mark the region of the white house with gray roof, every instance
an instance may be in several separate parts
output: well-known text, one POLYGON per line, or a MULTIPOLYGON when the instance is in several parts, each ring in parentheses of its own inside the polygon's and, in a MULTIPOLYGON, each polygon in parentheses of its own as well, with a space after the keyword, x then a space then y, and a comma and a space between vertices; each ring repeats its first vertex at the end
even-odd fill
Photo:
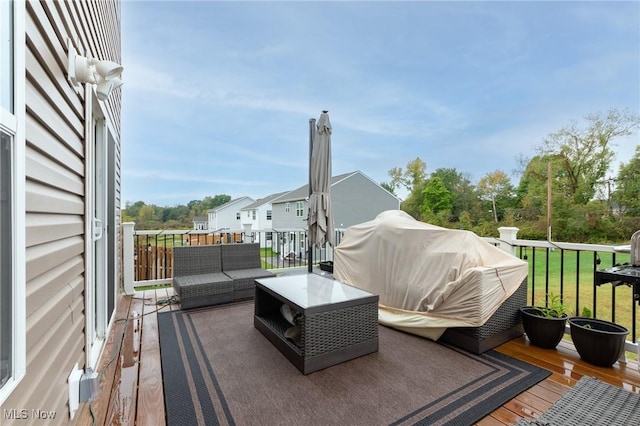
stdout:
POLYGON ((266 247, 271 247, 272 213, 272 202, 287 193, 285 192, 280 192, 263 197, 241 209, 241 223, 245 234, 253 233, 253 242, 260 242, 261 232, 265 232, 266 243, 266 247))
POLYGON ((208 230, 211 232, 216 232, 224 230, 239 232, 243 232, 242 221, 242 209, 256 201, 249 197, 244 196, 239 198, 234 199, 222 205, 207 211, 208 230))
POLYGON ((193 229, 196 230, 207 230, 208 226, 207 217, 203 216, 195 216, 193 219, 193 229))

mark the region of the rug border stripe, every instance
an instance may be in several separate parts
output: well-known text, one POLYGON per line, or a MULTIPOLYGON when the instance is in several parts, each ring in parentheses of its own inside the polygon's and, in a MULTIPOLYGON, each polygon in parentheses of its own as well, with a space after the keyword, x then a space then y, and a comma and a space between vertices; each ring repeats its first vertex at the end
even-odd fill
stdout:
MULTIPOLYGON (((167 376, 172 377, 179 377, 172 381, 172 389, 181 393, 189 393, 188 385, 186 381, 186 371, 184 367, 184 362, 172 363, 171 368, 168 367, 169 362, 168 357, 174 358, 176 355, 175 350, 179 356, 177 335, 164 333, 159 333, 161 362, 162 375, 164 384, 167 376)), ((192 400, 187 401, 183 404, 176 405, 171 402, 166 387, 163 391, 166 409, 166 420, 168 425, 174 423, 174 419, 191 418, 196 410, 192 400), (174 410, 168 410, 171 406, 174 410)), ((157 317, 159 330, 163 327, 169 328, 173 328, 174 316, 169 312, 166 313, 159 313, 157 317)), ((183 361, 180 356, 180 361, 183 361)))
MULTIPOLYGON (((467 403, 473 401, 476 394, 487 394, 497 381, 502 382, 506 374, 514 382, 503 387, 501 391, 518 394, 523 392, 551 375, 551 372, 492 350, 479 355, 465 351, 447 344, 441 344, 467 357, 491 367, 494 370, 468 384, 479 382, 491 375, 497 376, 493 379, 474 390, 450 403, 445 407, 433 412, 412 424, 419 425, 430 425, 442 420, 467 403), (483 357, 491 357, 491 361, 483 357), (498 374, 503 371, 505 374, 498 374)), ((466 410, 444 423, 450 425, 465 425, 472 424, 494 411, 505 403, 514 397, 494 394, 484 400, 483 404, 475 406, 473 410, 466 410)), ((410 420, 429 408, 455 395, 460 390, 455 390, 431 402, 390 424, 399 425, 410 420)))
MULTIPOLYGON (((180 407, 177 414, 170 414, 167 409, 167 425, 183 423, 192 424, 219 425, 218 414, 215 409, 212 397, 209 393, 204 373, 199 363, 189 363, 189 356, 197 359, 196 351, 203 357, 210 377, 214 382, 214 387, 220 392, 215 375, 211 376, 212 371, 201 347, 194 347, 193 342, 189 337, 188 327, 194 328, 192 323, 188 325, 185 318, 186 312, 178 311, 158 313, 158 321, 169 327, 178 327, 182 338, 180 343, 177 335, 172 335, 170 339, 161 340, 161 358, 163 379, 165 374, 179 376, 175 372, 179 371, 183 373, 181 379, 176 380, 180 385, 183 392, 193 393, 188 383, 189 378, 193 381, 198 407, 196 407, 194 399, 185 402, 182 398, 179 403, 172 403, 171 407, 180 407), (177 354, 172 352, 171 360, 167 359, 169 355, 166 349, 163 357, 162 348, 163 343, 172 343, 177 354), (188 378, 185 364, 188 364, 191 373, 188 378), (199 416, 195 413, 200 409, 202 421, 198 421, 199 416), (182 354, 181 347, 184 351, 186 358, 182 354), (178 359, 174 359, 177 355, 178 359)), ((225 413, 225 417, 230 425, 236 425, 230 415, 224 396, 222 404, 225 413)), ((169 398, 166 392, 172 389, 165 389, 165 404, 169 406, 169 398)))
MULTIPOLYGON (((203 363, 209 374, 217 396, 224 413, 226 419, 229 425, 235 426, 235 422, 231 413, 230 409, 218 380, 217 376, 206 355, 206 352, 200 340, 196 338, 195 343, 203 361, 203 363)), ((196 335, 195 325, 190 315, 187 315, 189 320, 190 325, 196 335)))
MULTIPOLYGON (((536 366, 528 364, 514 358, 508 357, 515 361, 514 365, 508 364, 504 367, 512 371, 517 369, 523 372, 520 374, 514 374, 513 379, 523 376, 501 389, 502 391, 517 395, 525 391, 551 375, 551 372, 536 366)), ((466 425, 475 423, 500 407, 510 400, 515 398, 495 393, 489 396, 480 406, 474 407, 474 410, 468 410, 461 413, 451 422, 446 423, 453 425, 466 425)), ((488 392, 494 383, 501 378, 496 378, 495 380, 484 385, 473 393, 478 392, 483 389, 488 392)), ((508 356, 492 350, 485 354, 488 356, 509 357, 508 356)), ((415 424, 425 425, 429 424, 428 420, 433 416, 429 416, 415 424)), ((462 400, 469 399, 471 394, 463 396, 462 400)))

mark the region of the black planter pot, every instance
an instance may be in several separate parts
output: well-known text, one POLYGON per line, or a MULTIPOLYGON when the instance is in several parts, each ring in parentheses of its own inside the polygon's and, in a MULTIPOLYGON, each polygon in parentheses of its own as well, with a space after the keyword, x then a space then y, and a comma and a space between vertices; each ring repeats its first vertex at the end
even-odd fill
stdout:
POLYGON ((562 338, 564 334, 566 326, 567 315, 565 314, 558 318, 550 317, 545 317, 541 315, 536 307, 530 306, 520 308, 520 311, 524 329, 527 336, 531 343, 536 346, 547 349, 552 349, 556 347, 562 338))
POLYGON ((626 337, 629 332, 626 328, 614 323, 597 319, 582 317, 571 317, 569 321, 572 339, 575 347, 582 359, 597 366, 610 367, 620 358, 624 351, 626 337))

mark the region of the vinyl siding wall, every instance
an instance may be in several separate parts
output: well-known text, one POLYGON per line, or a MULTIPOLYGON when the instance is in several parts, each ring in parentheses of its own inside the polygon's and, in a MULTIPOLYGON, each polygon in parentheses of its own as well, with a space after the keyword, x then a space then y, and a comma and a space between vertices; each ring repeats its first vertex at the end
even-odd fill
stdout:
POLYGON ((208 212, 209 231, 214 231, 222 229, 234 231, 241 231, 243 215, 246 217, 246 212, 242 212, 241 209, 256 201, 247 197, 243 197, 229 202, 229 203, 208 212), (237 212, 241 213, 241 218, 237 219, 237 212))
POLYGON ((307 228, 308 204, 305 199, 303 202, 303 217, 296 216, 296 201, 289 201, 289 212, 286 212, 286 202, 273 203, 272 220, 272 228, 278 231, 287 230, 303 230, 307 228))
MULTIPOLYGON (((86 361, 85 312, 85 287, 92 284, 87 282, 85 260, 88 219, 85 215, 86 179, 85 143, 87 106, 85 100, 85 85, 78 91, 67 81, 67 39, 75 40, 76 51, 121 63, 120 28, 120 3, 110 1, 87 2, 28 1, 25 6, 16 1, 18 7, 26 7, 26 44, 25 49, 26 77, 26 194, 17 194, 26 197, 26 375, 2 406, 1 410, 43 410, 56 412, 56 425, 69 422, 67 378, 76 362, 83 369, 86 361)), ((110 174, 115 181, 109 223, 115 226, 115 253, 120 253, 120 120, 121 90, 115 90, 104 104, 107 120, 115 138, 114 151, 116 170, 110 174)), ((116 264, 113 282, 107 284, 114 290, 120 280, 120 259, 111 259, 112 264, 116 264)), ((24 420, 9 420, 3 417, 1 424, 24 423, 24 420)))
POLYGON ((364 175, 360 173, 354 173, 347 178, 334 184, 331 189, 331 200, 334 216, 334 223, 336 228, 345 228, 374 219, 380 213, 387 210, 396 210, 400 208, 400 204, 399 199, 394 196, 364 175))

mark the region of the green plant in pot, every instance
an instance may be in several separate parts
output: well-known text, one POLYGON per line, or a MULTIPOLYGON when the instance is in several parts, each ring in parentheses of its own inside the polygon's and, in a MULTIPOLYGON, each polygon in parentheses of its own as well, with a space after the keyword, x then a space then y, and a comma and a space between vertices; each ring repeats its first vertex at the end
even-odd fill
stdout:
POLYGON ((629 332, 626 328, 615 323, 598 319, 592 318, 583 311, 582 316, 569 318, 569 322, 572 340, 577 351, 582 359, 597 366, 610 367, 624 354, 626 337, 629 332))
POLYGON ((552 349, 556 347, 564 335, 568 316, 566 312, 566 307, 562 302, 560 296, 549 293, 547 302, 548 306, 544 307, 536 306, 527 306, 520 308, 520 311, 524 329, 527 336, 531 343, 536 346, 548 349, 552 349))

